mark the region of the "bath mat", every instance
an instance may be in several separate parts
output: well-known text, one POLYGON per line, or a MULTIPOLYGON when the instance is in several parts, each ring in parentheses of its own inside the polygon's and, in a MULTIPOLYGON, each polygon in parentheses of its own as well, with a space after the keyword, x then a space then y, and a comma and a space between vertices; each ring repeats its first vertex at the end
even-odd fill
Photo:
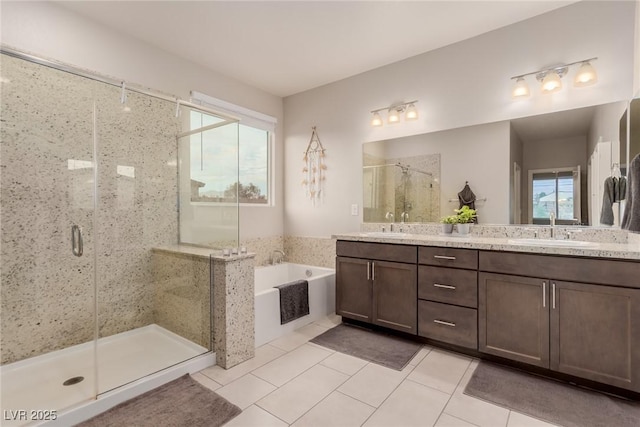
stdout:
POLYGON ((280 310, 281 324, 285 324, 309 314, 308 280, 298 280, 274 287, 279 290, 280 304, 280 310))
POLYGON ((131 426, 141 427, 174 426, 204 427, 215 426, 221 426, 241 413, 240 409, 212 391, 198 383, 187 374, 173 381, 116 406, 109 410, 78 425, 84 427, 131 426))
POLYGON ((343 323, 314 338, 310 342, 387 367, 398 370, 402 370, 420 349, 423 345, 397 336, 343 323))
POLYGON ((568 384, 485 362, 480 362, 464 391, 465 394, 517 411, 548 422, 566 427, 611 427, 640 426, 640 402, 634 402, 574 386, 568 384))

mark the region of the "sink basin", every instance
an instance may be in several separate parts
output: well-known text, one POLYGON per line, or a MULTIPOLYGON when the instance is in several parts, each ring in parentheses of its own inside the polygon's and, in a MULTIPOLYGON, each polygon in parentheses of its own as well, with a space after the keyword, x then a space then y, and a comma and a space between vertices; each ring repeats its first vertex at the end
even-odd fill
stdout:
POLYGON ((364 232, 366 233, 361 233, 361 235, 368 237, 391 238, 401 238, 405 237, 409 234, 408 233, 400 232, 364 232))
POLYGON ((508 243, 512 244, 532 246, 539 246, 543 247, 545 246, 558 247, 589 247, 596 246, 598 243, 584 241, 570 240, 541 239, 532 238, 520 238, 516 239, 509 239, 508 243))

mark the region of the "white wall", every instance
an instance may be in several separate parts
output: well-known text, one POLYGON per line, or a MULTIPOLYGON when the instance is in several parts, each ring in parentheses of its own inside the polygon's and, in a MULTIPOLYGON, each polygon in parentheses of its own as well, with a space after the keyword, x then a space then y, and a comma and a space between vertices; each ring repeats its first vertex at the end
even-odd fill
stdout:
POLYGON ((510 125, 510 147, 509 170, 510 195, 509 212, 509 223, 516 224, 526 223, 527 219, 522 217, 522 205, 523 207, 522 196, 524 193, 522 185, 525 175, 523 169, 523 143, 519 136, 512 125, 510 125), (519 180, 520 185, 516 195, 515 186, 518 185, 514 182, 515 176, 514 163, 518 164, 520 168, 519 180), (520 216, 516 212, 516 206, 520 212, 520 216))
MULTIPOLYGON (((629 99, 633 89, 633 73, 635 2, 580 2, 493 32, 312 90, 285 98, 285 174, 287 181, 285 188, 285 233, 291 235, 322 236, 359 229, 361 216, 350 216, 350 204, 362 202, 361 177, 361 144, 365 142, 436 131, 629 99), (572 62, 595 56, 599 58, 594 64, 599 74, 599 84, 586 88, 572 88, 568 77, 564 79, 565 90, 550 96, 540 95, 534 82, 530 82, 534 93, 528 100, 512 101, 510 97, 510 77, 560 63, 572 62), (300 185, 303 150, 308 142, 313 124, 317 126, 320 137, 327 151, 327 166, 326 197, 323 205, 314 207, 305 199, 300 185), (370 110, 417 98, 420 118, 417 122, 374 128, 370 127, 370 110)), ((499 167, 497 159, 485 155, 475 160, 489 170, 499 167)), ((508 185, 509 173, 506 167, 498 180, 508 185)), ((505 153, 505 163, 509 162, 509 154, 505 153)))
POLYGON ((620 121, 624 113, 628 106, 627 102, 620 102, 602 105, 596 108, 592 122, 589 130, 588 137, 587 157, 589 157, 593 152, 598 141, 612 141, 612 161, 620 163, 620 121))
POLYGON ((242 83, 232 78, 216 73, 130 37, 50 2, 1 2, 1 40, 3 45, 36 55, 163 92, 189 100, 190 91, 195 90, 212 96, 277 118, 275 165, 275 207, 242 208, 240 213, 241 239, 265 236, 281 235, 283 231, 283 176, 282 172, 283 152, 283 111, 282 98, 267 93, 242 83))

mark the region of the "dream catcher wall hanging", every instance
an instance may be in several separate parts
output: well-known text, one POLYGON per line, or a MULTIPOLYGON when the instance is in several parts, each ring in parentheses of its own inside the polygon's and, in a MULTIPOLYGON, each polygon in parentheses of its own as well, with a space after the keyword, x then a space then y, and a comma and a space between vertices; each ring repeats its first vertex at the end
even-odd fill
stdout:
POLYGON ((319 139, 315 125, 312 129, 311 139, 304 153, 303 161, 304 161, 302 186, 304 187, 306 196, 310 199, 313 205, 321 201, 324 195, 324 184, 327 166, 324 162, 325 156, 325 149, 319 139))

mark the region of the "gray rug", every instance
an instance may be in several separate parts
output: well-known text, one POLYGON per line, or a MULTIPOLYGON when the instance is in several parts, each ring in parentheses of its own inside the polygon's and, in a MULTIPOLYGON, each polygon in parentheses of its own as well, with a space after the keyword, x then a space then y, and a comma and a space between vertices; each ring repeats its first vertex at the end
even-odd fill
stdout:
POLYGON ((640 402, 634 402, 614 397, 512 369, 488 363, 481 362, 476 369, 465 390, 465 394, 506 407, 533 417, 566 427, 613 427, 640 426, 640 402))
POLYGON ((420 349, 422 344, 388 334, 343 323, 310 340, 313 343, 393 369, 402 370, 420 349))
POLYGON ((212 391, 198 383, 187 374, 178 379, 138 396, 78 425, 84 427, 128 426, 145 427, 155 427, 159 426, 168 427, 179 426, 200 427, 221 426, 242 412, 240 409, 212 391))

